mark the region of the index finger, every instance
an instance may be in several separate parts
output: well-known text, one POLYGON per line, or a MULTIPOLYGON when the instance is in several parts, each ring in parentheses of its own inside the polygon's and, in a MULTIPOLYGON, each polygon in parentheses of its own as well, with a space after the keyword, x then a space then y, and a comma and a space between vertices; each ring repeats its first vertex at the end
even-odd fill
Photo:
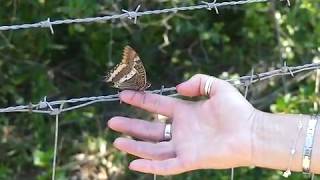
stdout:
POLYGON ((180 100, 175 98, 144 92, 126 90, 120 93, 120 100, 124 102, 143 109, 148 111, 163 115, 168 117, 172 117, 175 108, 177 105, 178 107, 181 102, 180 100))

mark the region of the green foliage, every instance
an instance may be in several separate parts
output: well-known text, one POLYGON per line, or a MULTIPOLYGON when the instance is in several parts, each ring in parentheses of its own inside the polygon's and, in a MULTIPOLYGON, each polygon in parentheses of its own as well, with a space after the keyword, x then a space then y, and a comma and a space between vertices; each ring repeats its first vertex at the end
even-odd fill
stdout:
POLYGON ((271 106, 271 111, 277 113, 281 112, 286 113, 295 113, 293 114, 302 113, 307 114, 312 113, 314 114, 318 112, 314 109, 314 103, 319 101, 319 97, 314 92, 314 88, 311 84, 310 86, 302 87, 299 88, 299 91, 294 94, 286 94, 283 96, 278 98, 276 102, 276 103, 271 106))
MULTIPOLYGON (((51 35, 48 29, 35 29, 0 32, 0 107, 37 102, 46 95, 51 100, 96 95, 117 93, 103 82, 104 73, 120 60, 123 46, 130 44, 138 51, 145 65, 154 90, 162 85, 173 86, 197 73, 202 73, 225 77, 249 74, 252 67, 255 67, 255 72, 264 72, 282 64, 279 55, 291 65, 308 63, 320 58, 320 0, 293 1, 291 7, 286 7, 285 2, 270 3, 253 4, 219 9, 221 14, 217 15, 212 11, 200 10, 173 14, 145 16, 138 19, 137 25, 127 20, 117 20, 113 22, 54 26, 55 34, 51 35), (281 27, 279 41, 276 33, 275 18, 281 27), (283 47, 281 54, 279 44, 283 47)), ((116 102, 95 105, 66 113, 61 116, 58 157, 57 179, 69 179, 79 177, 93 178, 98 176, 119 179, 152 179, 152 176, 133 172, 127 169, 128 161, 134 158, 113 149, 112 142, 118 134, 105 129, 106 121, 116 115, 150 119, 150 115, 116 102)), ((1 142, 0 147, 0 179, 50 179, 54 136, 54 117, 32 114, 16 114, 1 114, 0 119, 1 142)), ((159 9, 183 5, 191 5, 199 2, 190 0, 184 1, 167 0, 163 1, 109 1, 63 0, 49 1, 45 0, 31 1, 3 0, 0 7, 0 25, 42 21, 49 17, 53 20, 58 19, 87 17, 118 13, 122 9, 133 9, 139 4, 143 5, 141 10, 159 9)), ((318 96, 314 91, 315 78, 310 75, 284 79, 276 78, 256 84, 250 94, 255 106, 267 111, 271 108, 271 112, 302 113, 315 113, 314 102, 319 102, 318 96)), ((201 170, 170 177, 160 177, 157 179, 229 179, 230 171, 201 170)), ((282 179, 279 171, 241 168, 236 170, 236 179, 282 179)), ((293 175, 292 179, 303 179, 302 175, 293 175)))

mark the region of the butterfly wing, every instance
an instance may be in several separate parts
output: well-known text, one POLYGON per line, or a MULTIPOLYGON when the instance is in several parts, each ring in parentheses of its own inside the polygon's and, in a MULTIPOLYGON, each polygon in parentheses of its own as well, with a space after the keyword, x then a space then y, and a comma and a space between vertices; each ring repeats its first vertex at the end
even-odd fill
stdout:
POLYGON ((147 78, 145 69, 140 58, 139 59, 135 61, 134 66, 134 67, 138 73, 138 78, 137 85, 139 86, 139 90, 144 90, 148 88, 151 84, 147 82, 147 78))
POLYGON ((127 67, 128 65, 121 62, 108 73, 105 78, 105 81, 109 83, 112 82, 118 81, 121 76, 118 75, 120 75, 128 73, 127 67))
POLYGON ((134 59, 137 55, 137 54, 130 46, 126 46, 124 49, 123 54, 122 61, 108 73, 104 80, 107 82, 116 82, 120 80, 121 78, 122 77, 129 73, 130 73, 131 69, 133 65, 134 59))
POLYGON ((123 90, 127 89, 134 90, 144 90, 150 86, 149 83, 147 86, 146 77, 146 73, 143 65, 141 61, 135 61, 134 64, 133 68, 130 72, 130 73, 123 77, 117 82, 115 84, 116 87, 123 90))
POLYGON ((139 90, 144 90, 149 87, 150 87, 150 83, 147 82, 146 77, 146 72, 141 60, 137 53, 129 46, 125 46, 123 56, 121 63, 120 63, 113 69, 111 71, 106 77, 106 82, 112 82, 114 83, 114 87, 124 90, 124 89, 139 90))
POLYGON ((138 57, 139 59, 139 57, 135 50, 129 46, 128 45, 124 48, 123 52, 122 63, 127 64, 133 65, 134 59, 138 57))
POLYGON ((121 89, 122 90, 140 90, 140 86, 138 84, 139 79, 139 75, 137 74, 136 73, 133 77, 125 81, 120 83, 116 83, 117 88, 121 89))

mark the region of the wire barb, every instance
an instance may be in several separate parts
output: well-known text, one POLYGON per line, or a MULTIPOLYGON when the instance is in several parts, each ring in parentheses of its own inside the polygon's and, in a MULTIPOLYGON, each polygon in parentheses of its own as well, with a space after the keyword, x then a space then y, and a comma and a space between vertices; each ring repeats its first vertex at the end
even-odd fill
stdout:
POLYGON ((207 5, 207 9, 210 10, 212 10, 214 7, 216 14, 219 14, 219 11, 216 5, 216 0, 214 0, 214 1, 210 3, 205 1, 200 1, 204 4, 207 5))
POLYGON ((294 77, 294 75, 290 67, 287 66, 287 62, 285 60, 284 63, 281 69, 282 69, 282 72, 285 73, 289 72, 292 77, 294 77))
POLYGON ((27 110, 28 108, 29 113, 32 113, 33 111, 33 104, 30 102, 28 105, 27 110))
POLYGON ((49 108, 52 112, 54 110, 52 106, 51 107, 50 103, 47 102, 47 96, 44 96, 43 100, 40 101, 37 107, 39 108, 37 109, 42 109, 49 108))
POLYGON ((51 34, 54 34, 54 32, 52 24, 50 20, 50 18, 46 19, 48 20, 42 21, 40 23, 40 27, 45 28, 49 28, 51 32, 51 34))
POLYGON ((134 20, 134 24, 138 23, 137 22, 137 17, 139 16, 138 12, 141 6, 142 5, 138 5, 136 9, 134 10, 136 11, 130 11, 122 9, 122 12, 125 12, 127 15, 128 19, 132 20, 133 18, 134 20))
POLYGON ((247 98, 248 90, 249 90, 249 86, 253 83, 254 74, 254 70, 252 67, 250 79, 246 80, 244 86, 245 84, 245 93, 244 97, 247 98))
POLYGON ((162 95, 165 87, 166 86, 162 85, 160 90, 159 94, 162 95))
POLYGON ((258 73, 253 74, 257 77, 257 81, 261 81, 260 76, 258 73))
POLYGON ((48 114, 54 116, 59 115, 62 111, 61 112, 60 108, 55 108, 48 114))

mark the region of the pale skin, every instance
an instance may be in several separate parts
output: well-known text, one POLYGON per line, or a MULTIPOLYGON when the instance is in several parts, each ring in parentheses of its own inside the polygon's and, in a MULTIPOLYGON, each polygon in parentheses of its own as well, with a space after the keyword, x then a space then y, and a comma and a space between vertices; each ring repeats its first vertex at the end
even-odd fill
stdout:
MULTIPOLYGON (((172 175, 198 169, 225 169, 235 167, 255 166, 274 169, 285 170, 290 166, 291 171, 302 171, 302 152, 309 115, 281 115, 262 112, 256 109, 242 96, 237 89, 225 81, 215 78, 210 93, 210 99, 199 101, 188 101, 170 97, 134 91, 123 91, 120 95, 121 101, 139 108, 168 117, 172 124, 172 140, 163 142, 164 123, 147 121, 138 119, 123 117, 114 117, 108 121, 108 126, 112 129, 140 140, 120 137, 115 140, 114 146, 120 150, 139 157, 130 163, 129 168, 135 171, 160 175, 172 175), (297 139, 296 152, 289 166, 290 150, 295 139, 297 139), (297 128, 300 119, 303 124, 302 134, 297 138, 297 128)), ((198 74, 187 81, 178 85, 177 90, 180 95, 192 97, 204 95, 204 89, 205 83, 209 76, 198 74)), ((320 126, 316 130, 312 159, 311 172, 320 173, 320 126)))

